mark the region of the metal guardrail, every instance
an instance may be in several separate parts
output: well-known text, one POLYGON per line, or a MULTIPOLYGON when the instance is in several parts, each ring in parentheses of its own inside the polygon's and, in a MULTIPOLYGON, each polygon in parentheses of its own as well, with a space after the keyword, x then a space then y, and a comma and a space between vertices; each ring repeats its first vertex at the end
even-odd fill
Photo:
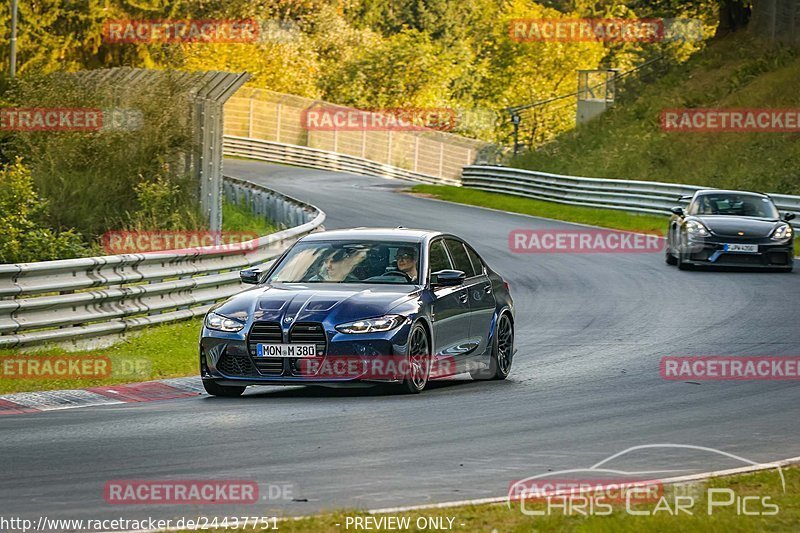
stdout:
MULTIPOLYGON (((678 198, 685 195, 692 195, 695 191, 706 187, 690 185, 656 182, 593 178, 569 176, 497 166, 466 166, 463 171, 462 186, 488 191, 566 204, 663 215, 670 214, 669 209, 679 204, 678 198)), ((781 213, 787 211, 795 213, 798 217, 791 225, 800 229, 800 196, 770 194, 781 213)))
POLYGON ((338 153, 302 146, 237 136, 227 135, 224 138, 224 155, 229 156, 236 156, 282 164, 363 175, 392 178, 435 184, 460 185, 460 181, 452 179, 419 173, 366 159, 350 155, 338 153))
POLYGON ((225 193, 231 200, 248 203, 254 211, 289 229, 261 237, 234 251, 211 247, 189 251, 120 255, 18 264, 0 264, 0 349, 27 345, 117 334, 134 329, 203 315, 213 303, 242 291, 238 270, 274 260, 292 243, 302 236, 321 228, 326 215, 315 207, 258 185, 234 178, 225 177, 225 193))

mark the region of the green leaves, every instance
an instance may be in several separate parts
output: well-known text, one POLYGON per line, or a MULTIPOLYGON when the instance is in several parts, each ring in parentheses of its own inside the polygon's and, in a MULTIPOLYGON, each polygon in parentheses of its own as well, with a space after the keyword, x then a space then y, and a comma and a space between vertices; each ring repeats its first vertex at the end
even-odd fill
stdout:
POLYGON ((46 226, 41 219, 46 204, 38 196, 34 189, 32 177, 30 172, 18 158, 14 163, 6 166, 0 170, 0 263, 17 263, 78 257, 86 254, 87 250, 80 236, 71 230, 58 232, 46 226))

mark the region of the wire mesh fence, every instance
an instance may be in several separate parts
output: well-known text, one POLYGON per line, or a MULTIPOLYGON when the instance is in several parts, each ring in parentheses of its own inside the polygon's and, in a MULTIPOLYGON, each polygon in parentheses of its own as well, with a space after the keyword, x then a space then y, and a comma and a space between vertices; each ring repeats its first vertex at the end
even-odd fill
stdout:
POLYGON ((225 134, 309 147, 363 158, 434 177, 456 180, 460 179, 462 167, 476 162, 479 154, 489 143, 434 130, 422 130, 406 131, 391 129, 382 130, 365 128, 320 130, 307 127, 305 113, 316 106, 333 107, 356 111, 352 109, 302 97, 246 87, 239 90, 225 105, 225 134))

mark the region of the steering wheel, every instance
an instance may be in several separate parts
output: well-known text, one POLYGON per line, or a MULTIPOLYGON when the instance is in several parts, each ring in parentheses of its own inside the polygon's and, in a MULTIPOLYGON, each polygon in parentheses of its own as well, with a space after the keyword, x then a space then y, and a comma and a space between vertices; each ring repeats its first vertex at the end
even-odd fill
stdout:
POLYGON ((412 278, 407 274, 404 272, 400 270, 392 269, 393 270, 388 270, 381 275, 386 276, 401 276, 405 278, 409 282, 413 282, 412 278))

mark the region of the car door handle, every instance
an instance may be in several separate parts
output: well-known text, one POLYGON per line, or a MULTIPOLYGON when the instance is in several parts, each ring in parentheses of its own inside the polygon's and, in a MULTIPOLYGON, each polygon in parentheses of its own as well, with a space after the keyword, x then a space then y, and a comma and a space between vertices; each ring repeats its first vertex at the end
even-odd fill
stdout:
POLYGON ((492 286, 493 285, 489 284, 485 286, 484 287, 484 292, 487 294, 491 294, 492 292, 492 286))
POLYGON ((463 304, 467 303, 469 295, 466 292, 458 297, 459 301, 463 304))

